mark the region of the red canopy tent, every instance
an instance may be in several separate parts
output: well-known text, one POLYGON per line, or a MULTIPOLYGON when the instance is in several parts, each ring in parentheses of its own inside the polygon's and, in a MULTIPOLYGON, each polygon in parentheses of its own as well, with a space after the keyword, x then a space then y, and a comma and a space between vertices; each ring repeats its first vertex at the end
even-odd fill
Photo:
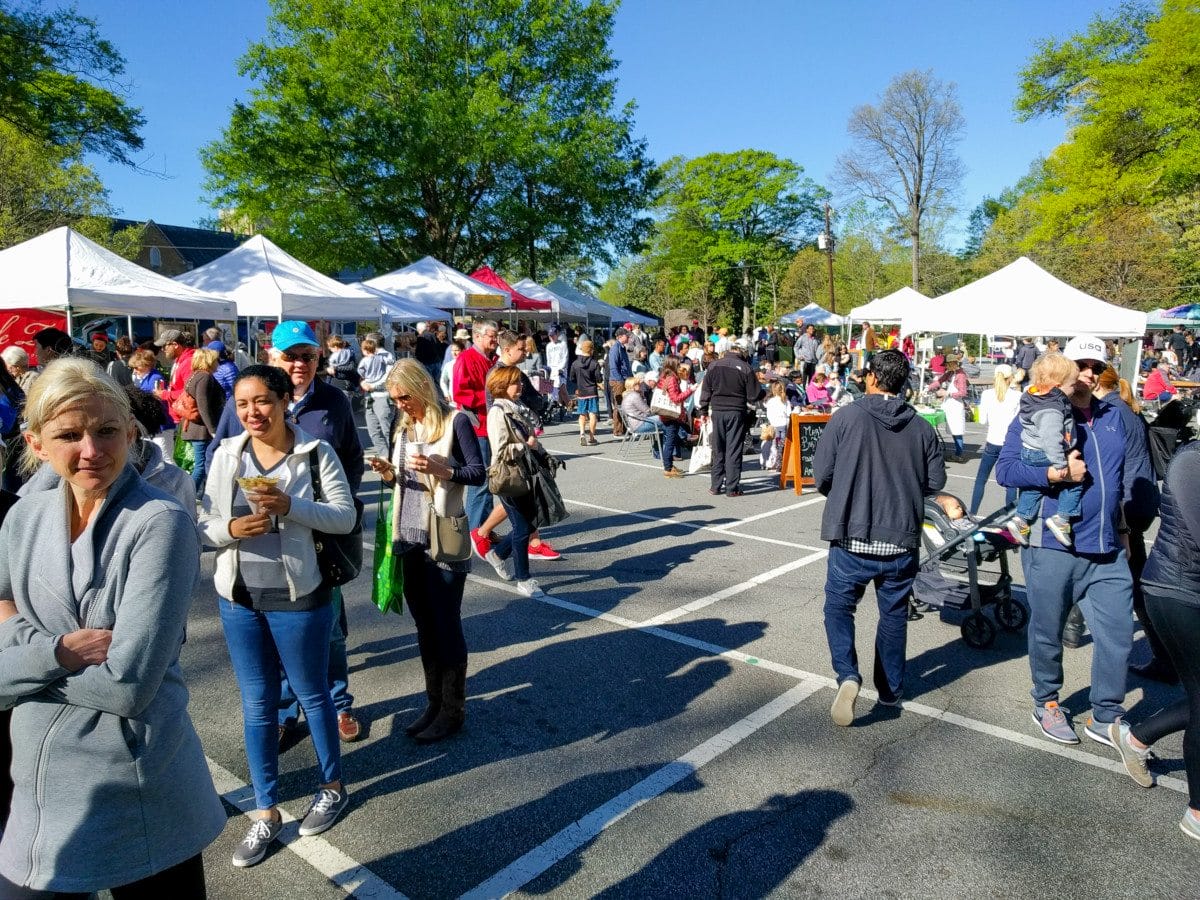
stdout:
POLYGON ((485 265, 480 267, 470 274, 470 277, 476 280, 508 292, 511 294, 513 309, 520 311, 550 311, 553 305, 550 301, 536 300, 522 294, 511 286, 491 268, 485 265))

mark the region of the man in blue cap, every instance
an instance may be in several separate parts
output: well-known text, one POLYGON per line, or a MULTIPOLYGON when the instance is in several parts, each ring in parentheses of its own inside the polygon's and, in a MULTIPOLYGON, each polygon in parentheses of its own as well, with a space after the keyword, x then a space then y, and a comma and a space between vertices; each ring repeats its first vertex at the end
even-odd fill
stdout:
MULTIPOLYGON (((288 410, 294 422, 306 432, 330 444, 341 462, 353 493, 359 492, 365 467, 362 448, 349 403, 342 391, 316 378, 321 354, 319 342, 309 325, 302 321, 281 321, 272 332, 271 364, 286 371, 293 385, 293 399, 288 410)), ((346 742, 357 741, 362 735, 362 727, 352 712, 353 697, 349 692, 346 646, 347 625, 340 588, 335 587, 332 592, 335 614, 330 646, 329 681, 338 719, 339 736, 346 742)), ((281 745, 285 743, 298 722, 301 708, 284 674, 282 683, 279 719, 281 745)), ((216 432, 208 450, 209 466, 216 448, 223 439, 244 432, 233 403, 226 405, 216 432)))

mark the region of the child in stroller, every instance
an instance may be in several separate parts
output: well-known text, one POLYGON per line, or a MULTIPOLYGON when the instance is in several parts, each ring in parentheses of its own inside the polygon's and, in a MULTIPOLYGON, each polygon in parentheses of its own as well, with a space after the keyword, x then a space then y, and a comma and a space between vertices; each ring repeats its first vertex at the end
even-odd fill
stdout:
POLYGON ((923 556, 913 587, 913 597, 918 611, 972 610, 961 625, 963 640, 975 649, 989 647, 996 636, 996 626, 983 612, 983 606, 994 604, 996 621, 1007 631, 1019 631, 1027 622, 1028 612, 1012 598, 1008 553, 1017 547, 1002 525, 1012 513, 1007 507, 983 519, 968 515, 960 498, 948 493, 942 493, 925 499, 922 533, 923 556), (996 563, 999 569, 985 572, 987 580, 981 579, 980 563, 996 563))

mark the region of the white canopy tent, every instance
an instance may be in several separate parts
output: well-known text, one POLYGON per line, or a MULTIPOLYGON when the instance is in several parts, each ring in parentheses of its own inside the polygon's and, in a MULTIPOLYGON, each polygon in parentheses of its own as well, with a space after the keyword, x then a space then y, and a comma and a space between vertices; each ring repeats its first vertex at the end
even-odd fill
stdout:
POLYGON ((994 335, 1052 335, 1067 336, 1084 333, 1107 337, 1141 337, 1146 331, 1146 314, 1102 301, 1056 278, 1024 256, 1003 268, 929 302, 903 317, 901 333, 932 332, 994 335))
POLYGON ((793 324, 802 322, 806 325, 838 327, 842 325, 847 320, 843 317, 832 313, 815 303, 810 303, 804 307, 781 317, 779 321, 793 324))
POLYGON ((908 286, 905 286, 894 292, 883 297, 875 299, 862 306, 852 309, 845 319, 850 324, 864 322, 901 322, 907 314, 914 313, 925 306, 930 302, 929 298, 908 286))
MULTIPOLYGON (((551 291, 584 307, 587 318, 589 322, 593 321, 611 323, 626 313, 625 312, 575 288, 561 279, 556 279, 547 286, 551 291)), ((626 318, 620 318, 621 323, 629 320, 626 318)))
POLYGON ((417 303, 390 294, 362 283, 350 284, 350 288, 357 288, 378 299, 382 306, 382 316, 385 320, 393 322, 446 321, 452 322, 453 318, 447 311, 417 303))
POLYGON ((618 317, 618 321, 627 321, 642 325, 658 325, 660 320, 652 316, 647 315, 622 307, 617 307, 618 312, 622 313, 626 316, 623 320, 618 317))
POLYGON ((441 309, 456 311, 471 309, 508 309, 511 305, 511 297, 509 293, 471 278, 430 256, 426 256, 410 265, 363 282, 366 286, 409 301, 441 309))
POLYGON ((513 284, 512 287, 526 296, 538 300, 549 301, 552 305, 551 311, 547 312, 522 313, 524 315, 539 318, 548 317, 558 321, 568 320, 582 322, 587 320, 586 307, 582 304, 574 302, 561 296, 531 279, 527 278, 513 284))
POLYGON ((172 281, 119 256, 67 227, 61 227, 0 252, 0 309, 33 308, 63 312, 70 330, 73 315, 94 314, 182 319, 228 321, 237 317, 234 302, 172 281))
POLYGON ((378 320, 384 315, 384 305, 379 298, 359 288, 341 283, 304 264, 261 235, 255 235, 234 250, 208 264, 176 277, 176 282, 235 301, 240 316, 281 320, 290 318, 335 321, 378 320))

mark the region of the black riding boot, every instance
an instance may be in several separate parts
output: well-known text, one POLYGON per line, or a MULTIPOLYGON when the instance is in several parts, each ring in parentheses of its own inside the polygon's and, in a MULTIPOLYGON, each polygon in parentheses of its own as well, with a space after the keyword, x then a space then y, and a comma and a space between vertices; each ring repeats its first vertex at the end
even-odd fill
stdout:
POLYGON ((444 739, 456 733, 462 728, 465 718, 465 688, 466 664, 454 668, 442 670, 441 689, 441 708, 429 727, 414 736, 419 743, 430 743, 444 739))
POLYGON ((1077 649, 1082 645, 1085 626, 1083 614, 1078 604, 1074 604, 1067 617, 1063 631, 1062 640, 1064 648, 1077 649))
POLYGON ((427 698, 427 706, 418 718, 405 728, 405 733, 410 736, 414 736, 423 731, 432 724, 442 706, 442 669, 435 663, 427 663, 422 659, 424 672, 427 698))

